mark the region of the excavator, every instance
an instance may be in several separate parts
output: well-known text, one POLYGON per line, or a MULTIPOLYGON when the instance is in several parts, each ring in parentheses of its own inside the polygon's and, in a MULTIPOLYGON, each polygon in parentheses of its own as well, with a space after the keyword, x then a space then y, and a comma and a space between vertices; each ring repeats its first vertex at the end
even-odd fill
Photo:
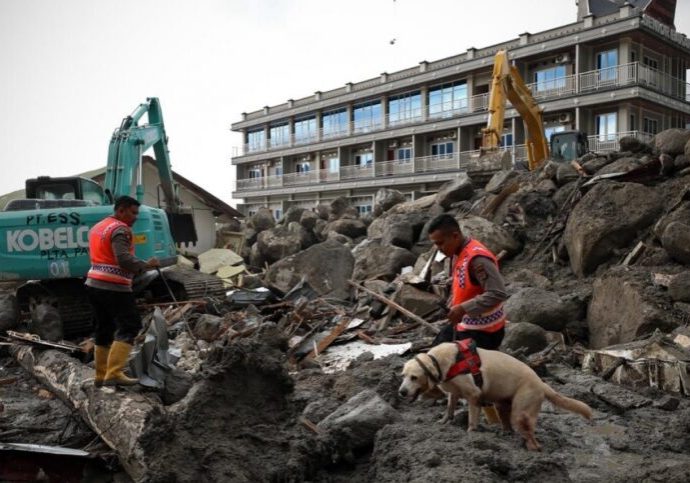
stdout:
POLYGON ((220 280, 193 270, 176 267, 177 257, 177 244, 197 241, 192 215, 181 203, 173 178, 161 108, 158 98, 151 97, 137 107, 132 114, 124 118, 111 137, 103 186, 93 180, 82 177, 57 177, 41 176, 25 182, 26 198, 9 202, 0 216, 0 279, 22 282, 16 293, 21 308, 29 312, 36 302, 48 300, 57 307, 65 336, 86 334, 91 330, 91 312, 83 287, 84 279, 90 266, 88 235, 90 228, 113 212, 114 199, 123 195, 133 196, 142 204, 133 230, 136 256, 145 259, 156 256, 164 268, 165 280, 161 280, 160 272, 148 273, 134 284, 141 292, 155 298, 193 298, 224 293, 220 280), (143 155, 149 148, 153 149, 165 203, 163 208, 144 205, 143 155), (142 120, 145 114, 149 120, 146 124, 142 120))
POLYGON ((543 109, 538 105, 531 92, 524 82, 517 68, 509 63, 507 51, 499 50, 495 55, 489 99, 489 115, 487 125, 482 131, 481 157, 491 164, 491 157, 499 159, 493 163, 505 166, 508 153, 499 151, 505 117, 506 101, 508 100, 521 116, 526 127, 526 147, 529 170, 539 169, 549 157, 557 161, 572 161, 588 152, 587 137, 583 132, 574 130, 557 132, 551 135, 550 146, 545 136, 543 120, 543 109))

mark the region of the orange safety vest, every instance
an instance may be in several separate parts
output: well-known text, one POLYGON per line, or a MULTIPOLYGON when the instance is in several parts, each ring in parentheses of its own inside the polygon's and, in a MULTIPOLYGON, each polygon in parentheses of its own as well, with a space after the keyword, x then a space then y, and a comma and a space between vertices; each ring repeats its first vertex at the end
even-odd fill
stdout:
MULTIPOLYGON (((460 253, 455 258, 453 265, 452 306, 466 302, 483 293, 481 285, 472 283, 469 270, 472 259, 477 256, 483 256, 489 258, 498 266, 497 258, 482 244, 478 240, 470 239, 460 253)), ((465 314, 456 326, 457 331, 476 330, 488 332, 495 332, 504 327, 506 319, 502 302, 484 313, 475 317, 465 314)))
MULTIPOLYGON (((91 267, 87 274, 87 278, 130 287, 135 274, 120 267, 112 249, 112 235, 116 228, 126 227, 131 239, 131 230, 129 226, 123 222, 111 216, 109 216, 94 226, 89 233, 89 247, 91 263, 91 267)), ((134 245, 130 243, 130 253, 134 254, 134 245)))

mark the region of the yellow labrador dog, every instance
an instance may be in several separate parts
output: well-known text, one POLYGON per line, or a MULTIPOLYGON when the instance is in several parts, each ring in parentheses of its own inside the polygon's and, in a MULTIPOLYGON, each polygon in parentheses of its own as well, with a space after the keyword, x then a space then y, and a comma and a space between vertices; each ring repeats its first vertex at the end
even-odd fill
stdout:
MULTIPOLYGON (((468 359, 468 354, 459 343, 444 343, 432 348, 427 354, 420 354, 403 366, 403 381, 399 389, 400 396, 414 399, 437 386, 448 395, 447 411, 441 423, 452 421, 457 403, 460 398, 467 400, 469 406, 468 431, 476 430, 479 419, 481 402, 493 403, 496 407, 504 429, 517 431, 525 440, 528 450, 537 450, 541 448, 534 435, 538 413, 545 398, 557 407, 576 413, 589 420, 592 416, 592 409, 584 403, 561 395, 544 383, 530 367, 510 355, 498 351, 477 349, 473 356, 480 365, 474 372, 454 375, 463 359, 468 359)), ((470 360, 470 367, 475 362, 470 360)))

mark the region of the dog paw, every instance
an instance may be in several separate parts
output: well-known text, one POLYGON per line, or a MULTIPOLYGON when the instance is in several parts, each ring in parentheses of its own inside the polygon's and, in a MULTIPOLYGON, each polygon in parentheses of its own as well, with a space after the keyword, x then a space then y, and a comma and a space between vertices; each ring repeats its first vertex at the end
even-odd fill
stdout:
POLYGON ((439 424, 448 424, 452 422, 453 418, 449 417, 447 416, 449 415, 445 415, 439 420, 439 424))

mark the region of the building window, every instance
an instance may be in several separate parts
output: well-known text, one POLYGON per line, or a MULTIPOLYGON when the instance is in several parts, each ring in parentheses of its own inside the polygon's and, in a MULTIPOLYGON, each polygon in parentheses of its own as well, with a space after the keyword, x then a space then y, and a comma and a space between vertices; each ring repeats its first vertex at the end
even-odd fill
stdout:
POLYGON ((431 145, 431 152, 432 156, 445 157, 451 157, 454 151, 454 146, 453 142, 441 142, 439 143, 435 143, 431 145))
POLYGON ((283 170, 282 166, 277 166, 275 169, 275 175, 278 176, 282 176, 283 172, 283 170))
POLYGON ((259 168, 250 168, 248 171, 248 175, 249 179, 254 179, 261 178, 262 176, 262 170, 259 168))
POLYGON ((282 216, 282 209, 278 208, 274 210, 274 216, 276 220, 280 220, 280 219, 282 216))
POLYGON ((355 165, 362 168, 371 167, 373 160, 373 153, 363 153, 355 155, 355 165))
POLYGON ((566 67, 563 65, 562 65, 540 70, 535 72, 535 92, 541 92, 565 88, 566 84, 566 67))
POLYGON ((356 208, 360 216, 368 214, 372 212, 372 206, 371 204, 368 204, 364 205, 356 205, 356 208))
POLYGON ((605 51, 597 54, 597 68, 599 71, 599 77, 600 81, 614 81, 617 79, 618 53, 616 49, 605 51))
POLYGON ((508 134, 503 134, 501 137, 501 145, 502 147, 506 147, 513 146, 514 142, 512 133, 506 133, 508 134))
POLYGON ((565 131, 565 126, 561 125, 557 125, 559 126, 553 126, 545 127, 544 132, 546 141, 550 143, 551 136, 552 134, 565 131))
POLYGON ((659 120, 646 117, 644 117, 643 120, 644 132, 650 134, 657 134, 658 132, 658 121, 659 120))
POLYGON ((342 135, 346 135, 348 131, 348 123, 347 112, 344 108, 340 110, 324 113, 322 117, 323 133, 324 138, 342 135))
POLYGON ((354 127, 356 131, 365 131, 374 129, 380 127, 381 123, 381 105, 380 101, 377 101, 355 106, 353 113, 354 115, 354 127))
POLYGON ((429 117, 445 117, 463 113, 468 111, 468 94, 466 81, 455 83, 438 86, 431 89, 428 94, 429 98, 429 117))
POLYGON ((309 172, 311 167, 309 162, 300 162, 295 165, 295 172, 298 173, 304 174, 309 172))
POLYGON ((655 59, 644 55, 643 59, 643 63, 644 65, 653 69, 658 70, 658 61, 655 59))
POLYGON ((310 142, 316 139, 317 130, 315 117, 311 117, 300 119, 295 121, 294 126, 294 130, 295 142, 298 143, 310 142))
POLYGON ((259 130, 247 132, 247 148, 249 152, 255 151, 259 151, 265 148, 265 133, 263 129, 259 130))
POLYGON ((288 145, 290 141, 290 135, 289 124, 285 123, 284 124, 276 125, 270 127, 270 143, 271 147, 286 145, 288 145))
POLYGON ((339 158, 330 158, 326 160, 327 164, 328 173, 335 174, 339 172, 339 168, 340 166, 339 162, 339 158))
POLYGON ((389 124, 392 125, 413 121, 421 118, 421 96, 419 92, 391 97, 388 103, 388 108, 389 124))
POLYGON ((399 162, 409 162, 412 157, 412 149, 409 147, 402 147, 404 148, 399 148, 397 151, 397 158, 399 162))
POLYGON ((617 114, 615 113, 609 113, 597 115, 595 119, 595 124, 596 134, 598 137, 599 141, 615 140, 617 129, 617 114))
POLYGON ((629 130, 632 131, 636 131, 637 129, 637 119, 635 114, 630 114, 629 123, 629 130))

